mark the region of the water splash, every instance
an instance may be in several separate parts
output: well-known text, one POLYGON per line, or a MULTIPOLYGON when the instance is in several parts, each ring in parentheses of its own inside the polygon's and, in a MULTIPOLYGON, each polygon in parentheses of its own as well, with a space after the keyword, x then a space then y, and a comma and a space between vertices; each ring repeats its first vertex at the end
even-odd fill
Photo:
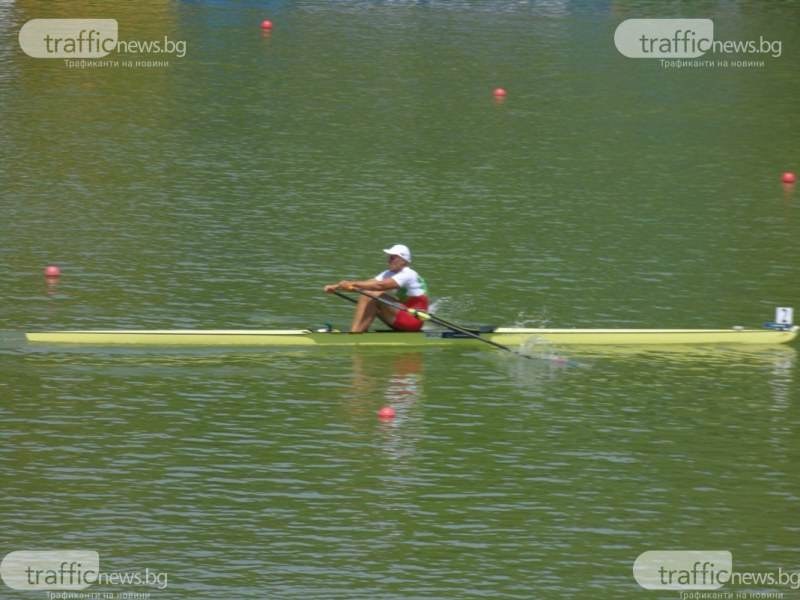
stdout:
POLYGON ((546 306, 541 308, 538 315, 532 315, 524 311, 517 312, 513 325, 514 327, 527 328, 547 328, 551 323, 546 306))
POLYGON ((455 298, 447 297, 441 297, 434 300, 430 307, 430 311, 435 314, 442 313, 446 313, 449 319, 458 320, 461 315, 467 315, 473 312, 475 303, 471 298, 459 297, 455 298))
POLYGON ((526 356, 538 359, 546 363, 551 367, 555 369, 565 368, 575 366, 579 364, 568 356, 562 350, 543 338, 531 337, 521 344, 518 351, 526 356))
MULTIPOLYGON (((457 324, 469 327, 468 323, 470 317, 466 316, 473 312, 474 303, 471 299, 461 297, 457 298, 441 297, 433 301, 428 310, 434 315, 440 316, 445 319, 457 324)), ((423 328, 424 331, 433 330, 440 330, 440 326, 430 322, 426 322, 423 328)))

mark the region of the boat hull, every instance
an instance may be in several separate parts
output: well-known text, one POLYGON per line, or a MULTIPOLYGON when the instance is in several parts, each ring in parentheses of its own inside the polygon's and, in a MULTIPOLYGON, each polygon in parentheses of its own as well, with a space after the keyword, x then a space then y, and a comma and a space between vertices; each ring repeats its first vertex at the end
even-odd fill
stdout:
MULTIPOLYGON (((314 332, 306 330, 85 330, 77 331, 26 332, 27 341, 35 343, 103 345, 203 346, 466 346, 482 345, 480 341, 447 332, 419 332, 415 333, 382 331, 357 334, 337 332, 314 332)), ((797 336, 798 330, 796 326, 786 330, 733 328, 729 329, 539 329, 499 328, 490 333, 480 334, 483 339, 509 346, 519 346, 540 341, 560 345, 629 345, 648 346, 671 345, 771 345, 791 342, 797 336)))

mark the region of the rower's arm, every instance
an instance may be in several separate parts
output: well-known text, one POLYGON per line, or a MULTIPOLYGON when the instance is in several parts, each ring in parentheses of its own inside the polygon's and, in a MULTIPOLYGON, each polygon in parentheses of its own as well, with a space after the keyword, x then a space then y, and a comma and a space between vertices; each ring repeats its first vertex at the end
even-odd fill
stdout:
POLYGON ((325 286, 325 291, 329 293, 337 289, 350 290, 357 288, 366 291, 388 291, 399 287, 396 281, 392 278, 380 280, 376 279, 362 280, 343 280, 335 284, 325 286))
POLYGON ((388 278, 381 280, 373 279, 361 281, 354 281, 350 282, 353 287, 367 291, 386 291, 398 288, 399 287, 396 281, 392 278, 388 278))

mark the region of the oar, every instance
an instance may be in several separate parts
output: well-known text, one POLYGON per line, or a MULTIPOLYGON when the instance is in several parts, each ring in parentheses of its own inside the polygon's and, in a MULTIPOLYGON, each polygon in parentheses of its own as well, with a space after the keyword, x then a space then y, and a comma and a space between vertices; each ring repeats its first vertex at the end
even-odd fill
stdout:
POLYGON ((332 293, 336 295, 353 303, 357 303, 358 301, 354 298, 351 297, 336 290, 335 289, 332 293))
MULTIPOLYGON (((470 337, 516 355, 531 359, 532 357, 518 352, 507 346, 482 337, 479 335, 460 326, 452 323, 425 311, 409 307, 380 296, 373 296, 355 287, 351 290, 368 297, 373 298, 397 310, 403 311, 423 321, 430 321, 439 325, 470 337)), ((333 292, 350 299, 352 299, 337 292, 333 292)))

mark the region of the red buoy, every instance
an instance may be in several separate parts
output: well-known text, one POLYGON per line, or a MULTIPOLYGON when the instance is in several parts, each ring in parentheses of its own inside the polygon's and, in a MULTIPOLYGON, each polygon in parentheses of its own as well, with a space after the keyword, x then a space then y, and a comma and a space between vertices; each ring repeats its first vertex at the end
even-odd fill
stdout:
POLYGON ((261 23, 261 29, 267 31, 271 30, 273 27, 273 23, 269 20, 264 19, 261 23))
POLYGON ((47 278, 58 278, 61 274, 60 268, 55 265, 49 265, 44 269, 44 273, 47 278))
POLYGON ((791 172, 784 172, 782 176, 782 182, 788 184, 792 184, 796 182, 796 177, 795 173, 791 172))
POLYGON ((390 420, 396 417, 396 413, 395 409, 390 406, 385 406, 378 410, 378 417, 382 420, 390 420))
POLYGON ((504 98, 507 96, 507 92, 504 88, 500 87, 494 89, 493 94, 494 97, 499 99, 504 98))

